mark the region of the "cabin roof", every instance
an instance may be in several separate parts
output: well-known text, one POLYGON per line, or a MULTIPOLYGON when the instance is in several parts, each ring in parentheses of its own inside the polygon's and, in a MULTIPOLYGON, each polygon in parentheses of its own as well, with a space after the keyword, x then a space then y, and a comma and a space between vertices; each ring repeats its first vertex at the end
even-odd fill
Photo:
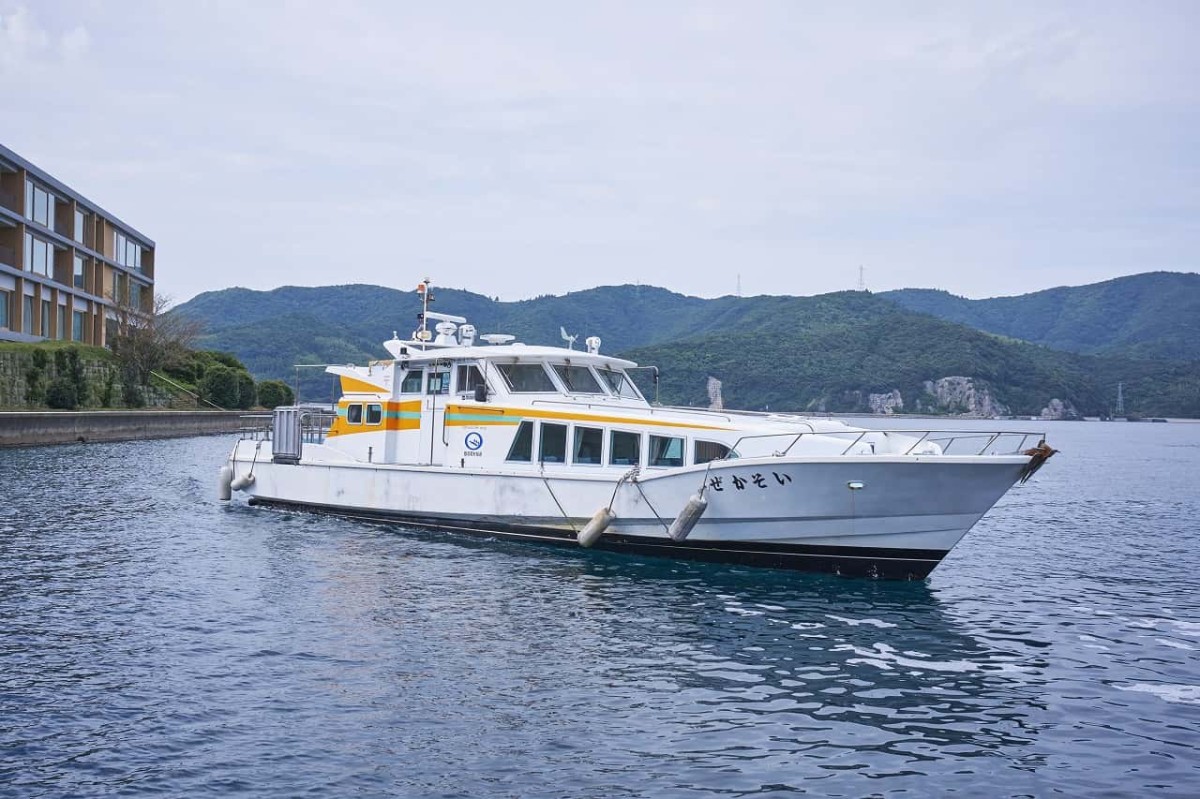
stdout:
POLYGON ((410 341, 401 343, 408 350, 405 355, 388 348, 396 358, 414 363, 422 363, 440 360, 488 360, 502 362, 520 361, 529 362, 541 361, 558 363, 569 362, 574 365, 604 366, 625 369, 637 366, 635 362, 603 354, 594 354, 584 351, 556 347, 516 344, 500 345, 433 347, 418 350, 410 341))

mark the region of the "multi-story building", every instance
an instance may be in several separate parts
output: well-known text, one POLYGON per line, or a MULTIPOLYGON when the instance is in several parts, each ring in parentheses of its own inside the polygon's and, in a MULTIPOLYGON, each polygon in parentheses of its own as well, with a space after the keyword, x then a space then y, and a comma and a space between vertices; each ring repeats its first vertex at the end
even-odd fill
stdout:
POLYGON ((0 144, 0 340, 35 341, 47 339, 71 340, 103 346, 112 338, 119 318, 129 310, 151 311, 153 307, 155 244, 151 239, 0 144))

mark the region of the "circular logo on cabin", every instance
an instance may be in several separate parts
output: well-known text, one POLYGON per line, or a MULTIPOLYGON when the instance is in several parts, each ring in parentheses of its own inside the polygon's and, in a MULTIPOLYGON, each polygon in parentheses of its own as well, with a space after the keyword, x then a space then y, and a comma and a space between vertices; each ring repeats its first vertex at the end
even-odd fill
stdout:
POLYGON ((465 446, 472 451, 477 451, 483 446, 483 438, 481 434, 477 432, 470 432, 465 438, 465 446))

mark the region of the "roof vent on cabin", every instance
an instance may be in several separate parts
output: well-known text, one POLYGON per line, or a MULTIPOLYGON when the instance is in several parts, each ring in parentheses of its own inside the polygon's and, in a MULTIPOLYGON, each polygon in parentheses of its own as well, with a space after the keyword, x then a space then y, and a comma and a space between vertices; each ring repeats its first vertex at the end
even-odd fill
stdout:
POLYGON ((598 354, 601 344, 601 339, 597 336, 590 336, 585 341, 589 353, 594 355, 598 354))
POLYGON ((481 339, 489 344, 496 345, 502 345, 511 342, 516 338, 512 335, 491 333, 480 336, 481 339))

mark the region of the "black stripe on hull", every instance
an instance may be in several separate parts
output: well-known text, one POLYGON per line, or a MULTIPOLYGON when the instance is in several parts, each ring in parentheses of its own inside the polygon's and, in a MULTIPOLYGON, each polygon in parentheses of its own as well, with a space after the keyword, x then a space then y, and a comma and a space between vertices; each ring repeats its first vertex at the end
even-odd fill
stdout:
MULTIPOLYGON (((935 550, 824 546, 754 542, 691 541, 675 542, 669 539, 606 533, 592 549, 647 556, 671 558, 882 579, 920 580, 928 576, 947 553, 935 550)), ((553 528, 511 524, 491 519, 445 518, 406 513, 334 506, 253 497, 248 500, 251 505, 296 509, 356 519, 394 523, 514 540, 580 548, 572 532, 553 528)))

